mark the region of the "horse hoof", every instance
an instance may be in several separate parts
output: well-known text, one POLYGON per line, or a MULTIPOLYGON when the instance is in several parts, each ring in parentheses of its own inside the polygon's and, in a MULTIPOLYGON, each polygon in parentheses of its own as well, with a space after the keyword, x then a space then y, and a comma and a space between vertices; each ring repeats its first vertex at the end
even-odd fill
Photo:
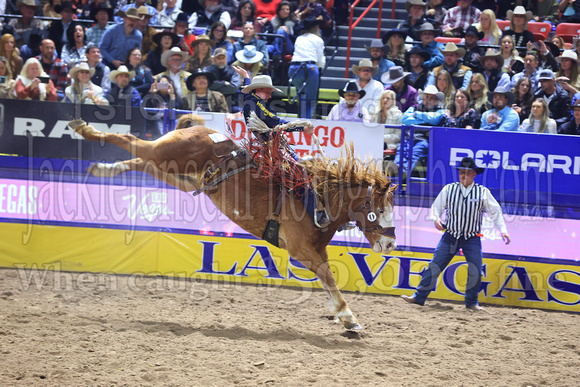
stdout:
POLYGON ((363 329, 363 327, 357 322, 354 323, 348 322, 345 321, 343 324, 345 328, 346 329, 352 331, 359 331, 363 329))

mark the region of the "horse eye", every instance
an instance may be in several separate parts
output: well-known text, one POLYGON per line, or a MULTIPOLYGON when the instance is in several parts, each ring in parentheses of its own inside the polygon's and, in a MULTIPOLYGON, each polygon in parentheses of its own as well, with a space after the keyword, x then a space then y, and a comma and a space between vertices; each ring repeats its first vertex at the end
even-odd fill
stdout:
POLYGON ((382 209, 380 209, 378 210, 379 214, 383 214, 385 211, 382 209))

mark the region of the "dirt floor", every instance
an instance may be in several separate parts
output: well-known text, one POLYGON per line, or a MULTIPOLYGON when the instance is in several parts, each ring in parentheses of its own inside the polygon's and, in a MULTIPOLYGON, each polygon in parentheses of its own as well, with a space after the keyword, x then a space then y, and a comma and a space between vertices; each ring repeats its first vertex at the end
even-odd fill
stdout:
POLYGON ((11 269, 0 269, 0 386, 172 385, 181 386, 279 385, 284 386, 322 385, 441 386, 578 386, 580 373, 580 316, 573 314, 489 306, 482 312, 469 311, 459 304, 432 300, 424 307, 407 304, 397 296, 346 294, 346 298, 365 329, 360 333, 347 332, 329 318, 325 293, 282 288, 224 284, 170 279, 106 275, 39 272, 11 269))

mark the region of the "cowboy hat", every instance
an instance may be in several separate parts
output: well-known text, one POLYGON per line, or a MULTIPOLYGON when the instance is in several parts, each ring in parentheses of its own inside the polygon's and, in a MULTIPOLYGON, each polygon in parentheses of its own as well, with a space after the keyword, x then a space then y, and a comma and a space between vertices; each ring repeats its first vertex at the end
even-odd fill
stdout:
POLYGON ((348 92, 357 93, 359 94, 359 99, 364 97, 366 93, 364 90, 359 90, 359 88, 355 81, 349 81, 345 86, 343 89, 339 89, 338 92, 339 96, 344 98, 344 94, 348 92))
POLYGON ((382 74, 381 79, 382 83, 387 84, 391 84, 396 83, 411 74, 410 72, 404 72, 402 67, 400 66, 394 66, 389 69, 389 71, 382 74))
POLYGON ((475 161, 470 157, 464 157, 456 168, 458 170, 472 170, 476 172, 476 174, 480 174, 484 172, 484 168, 478 167, 476 165, 475 161))
POLYGON ((410 12, 410 8, 415 5, 420 5, 418 6, 426 7, 427 5, 427 3, 425 3, 421 0, 410 0, 405 3, 405 9, 410 12))
POLYGON ((235 56, 238 61, 242 63, 251 64, 259 62, 263 59, 264 55, 262 52, 256 50, 256 46, 252 45, 245 45, 243 50, 236 51, 235 56))
POLYGON ((444 54, 445 53, 457 53, 460 58, 464 56, 466 52, 465 48, 461 48, 457 47, 455 43, 451 42, 450 42, 445 45, 444 49, 439 48, 439 51, 444 54))
POLYGON ((198 77, 201 76, 205 76, 208 82, 208 88, 211 86, 215 79, 215 77, 213 73, 206 71, 203 69, 199 68, 194 72, 187 78, 186 83, 187 88, 191 91, 195 89, 193 85, 194 80, 198 77))
POLYGON ((470 25, 465 31, 464 35, 476 35, 478 39, 479 40, 483 39, 485 35, 486 34, 482 31, 478 31, 477 27, 473 26, 475 25, 470 25))
POLYGON ((364 45, 365 49, 369 52, 371 52, 371 49, 374 48, 379 48, 385 52, 386 53, 388 53, 390 51, 390 47, 383 44, 383 41, 380 39, 373 39, 371 42, 370 46, 364 45))
POLYGON ((256 89, 261 88, 268 88, 275 91, 282 93, 282 91, 277 88, 273 86, 272 81, 270 76, 266 75, 257 75, 252 79, 251 84, 247 86, 242 89, 242 93, 247 94, 256 89))
POLYGON ((484 65, 484 62, 486 58, 492 58, 497 60, 498 64, 498 68, 502 68, 504 61, 504 59, 502 55, 499 51, 497 52, 491 48, 488 48, 485 54, 485 55, 479 57, 479 60, 482 65, 484 65))
POLYGON ((506 14, 506 18, 511 21, 513 17, 513 15, 521 15, 525 16, 526 20, 530 21, 534 14, 530 11, 526 11, 526 9, 522 6, 516 6, 512 12, 512 10, 508 10, 506 14))
POLYGON ((142 20, 143 16, 139 15, 138 12, 137 8, 132 7, 134 8, 128 8, 126 12, 122 10, 119 10, 116 15, 122 17, 120 18, 125 18, 125 17, 138 20, 142 20))
POLYGON ((148 8, 144 5, 137 7, 137 12, 139 16, 144 17, 152 18, 155 15, 151 15, 149 12, 148 8))
POLYGON ((164 30, 160 32, 153 35, 152 39, 154 43, 158 46, 162 45, 161 44, 161 39, 165 36, 170 36, 172 40, 171 47, 176 47, 179 43, 180 39, 177 34, 176 34, 169 30, 164 30))
POLYGON ((569 59, 577 63, 578 65, 580 62, 580 60, 578 60, 578 56, 576 52, 571 50, 564 50, 562 56, 555 58, 558 63, 562 63, 562 59, 569 59))
POLYGON ((108 19, 112 21, 114 14, 113 16, 114 9, 109 6, 105 3, 101 3, 101 4, 94 6, 91 7, 90 12, 90 16, 89 18, 96 21, 96 15, 101 11, 106 11, 108 15, 108 19))
POLYGON ((423 57, 424 61, 428 61, 431 57, 430 53, 421 49, 419 46, 412 46, 414 47, 410 50, 406 52, 406 57, 409 58, 410 58, 410 56, 414 54, 419 55, 423 57))
POLYGON ((396 28, 394 28, 388 32, 383 36, 382 41, 386 44, 387 44, 389 40, 393 35, 398 34, 396 35, 401 35, 403 39, 404 42, 405 38, 406 40, 407 34, 406 32, 396 28))
POLYGON ((19 8, 23 5, 26 5, 32 7, 38 8, 40 5, 36 3, 36 0, 18 0, 15 5, 17 9, 21 9, 19 8))
POLYGON ((361 68, 371 68, 372 70, 372 74, 373 76, 377 74, 378 72, 378 64, 377 66, 373 66, 372 60, 368 59, 363 59, 361 60, 360 60, 358 65, 353 65, 352 68, 352 72, 356 75, 358 76, 361 68))
POLYGON ((501 94, 505 95, 508 100, 507 106, 511 106, 514 103, 515 99, 515 95, 503 87, 499 86, 493 91, 488 91, 488 99, 493 102, 493 98, 495 94, 501 94))
POLYGON ((439 101, 443 101, 445 97, 444 93, 440 92, 434 85, 427 85, 424 90, 419 90, 419 95, 423 101, 425 94, 434 95, 438 98, 439 101))
POLYGON ((183 51, 178 47, 172 47, 171 49, 164 52, 161 56, 161 63, 164 67, 168 68, 169 67, 168 63, 168 59, 172 56, 176 55, 180 55, 181 56, 183 61, 185 61, 188 59, 189 55, 188 53, 183 51))
POLYGON ((76 66, 72 68, 69 72, 70 77, 74 79, 75 79, 75 77, 79 71, 89 71, 91 77, 93 76, 95 72, 95 68, 90 68, 87 62, 81 62, 76 66))
POLYGON ((54 6, 54 10, 55 12, 60 14, 63 10, 68 9, 71 11, 74 11, 74 7, 72 2, 70 1, 63 1, 62 4, 58 4, 54 6))
POLYGON ((175 20, 175 23, 179 22, 183 22, 188 23, 188 17, 186 13, 182 12, 180 12, 177 16, 175 20))
POLYGON ((128 74, 129 78, 129 79, 133 79, 135 76, 135 72, 133 71, 129 71, 127 67, 125 65, 121 65, 117 70, 111 71, 109 75, 109 79, 111 82, 116 84, 116 77, 120 74, 128 74))
POLYGON ((440 30, 439 29, 435 29, 432 23, 426 22, 424 23, 423 23, 418 31, 420 37, 423 32, 432 32, 436 35, 438 35, 440 34, 440 30))
POLYGON ((206 43, 212 47, 210 48, 214 48, 216 45, 215 41, 211 40, 208 35, 203 34, 198 36, 197 36, 196 40, 191 44, 192 47, 196 47, 198 44, 202 43, 206 43))

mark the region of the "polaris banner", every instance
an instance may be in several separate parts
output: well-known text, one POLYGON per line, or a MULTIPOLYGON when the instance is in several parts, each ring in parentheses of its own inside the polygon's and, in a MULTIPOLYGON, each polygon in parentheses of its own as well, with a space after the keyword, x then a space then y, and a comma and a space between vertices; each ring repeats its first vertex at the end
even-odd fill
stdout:
POLYGON ((575 195, 575 199, 568 196, 567 200, 578 200, 580 193, 580 140, 577 136, 508 132, 494 132, 481 130, 434 128, 430 130, 428 170, 428 179, 431 184, 444 185, 457 180, 458 174, 456 168, 463 157, 473 157, 477 166, 486 169, 476 180, 498 194, 498 199, 533 200, 539 204, 564 205, 559 198, 569 195, 575 195))

